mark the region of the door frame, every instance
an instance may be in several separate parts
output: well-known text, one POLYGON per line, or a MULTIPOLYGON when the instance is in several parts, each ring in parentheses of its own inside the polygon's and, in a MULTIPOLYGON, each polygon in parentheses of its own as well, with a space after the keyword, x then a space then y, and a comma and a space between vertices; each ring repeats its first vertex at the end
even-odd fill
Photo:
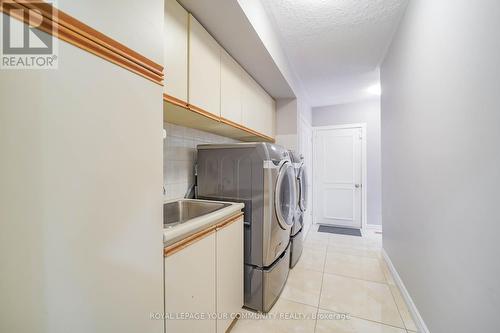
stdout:
MULTIPOLYGON (((313 190, 312 197, 313 201, 316 193, 317 182, 315 180, 315 166, 316 146, 316 137, 318 132, 328 130, 349 129, 360 128, 362 131, 362 154, 361 158, 362 162, 362 176, 362 184, 361 188, 362 192, 361 223, 361 229, 366 230, 368 224, 367 213, 367 160, 366 158, 367 154, 366 127, 367 127, 366 123, 354 123, 350 124, 337 125, 325 126, 312 126, 312 148, 313 152, 312 165, 312 176, 313 182, 312 181, 313 190)), ((317 215, 314 209, 312 210, 313 220, 313 224, 316 224, 316 219, 317 215)))

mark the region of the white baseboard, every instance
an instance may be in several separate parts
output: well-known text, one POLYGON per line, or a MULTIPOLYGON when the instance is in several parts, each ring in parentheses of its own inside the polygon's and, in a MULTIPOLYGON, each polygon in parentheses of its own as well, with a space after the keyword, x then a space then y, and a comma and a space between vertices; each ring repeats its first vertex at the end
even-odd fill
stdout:
POLYGON ((372 230, 380 232, 382 232, 382 225, 368 224, 367 223, 366 227, 368 230, 372 230))
POLYGON ((430 333, 430 332, 425 323, 418 310, 400 277, 385 249, 382 249, 382 253, 384 260, 385 260, 394 280, 402 295, 410 313, 411 314, 419 332, 422 333, 430 333))

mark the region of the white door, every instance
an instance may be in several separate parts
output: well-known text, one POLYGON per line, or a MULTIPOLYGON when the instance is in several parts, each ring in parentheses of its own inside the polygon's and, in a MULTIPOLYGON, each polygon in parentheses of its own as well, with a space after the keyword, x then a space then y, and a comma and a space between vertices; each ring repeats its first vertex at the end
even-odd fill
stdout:
POLYGON ((345 129, 319 129, 314 132, 314 158, 313 173, 314 179, 313 183, 314 189, 314 223, 353 228, 361 228, 362 198, 361 184, 362 176, 362 128, 349 128, 345 129))

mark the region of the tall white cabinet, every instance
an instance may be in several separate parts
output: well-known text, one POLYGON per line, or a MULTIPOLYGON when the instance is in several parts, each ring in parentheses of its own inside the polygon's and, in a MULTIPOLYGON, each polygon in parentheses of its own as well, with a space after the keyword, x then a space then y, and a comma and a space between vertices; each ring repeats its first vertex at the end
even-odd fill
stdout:
MULTIPOLYGON (((65 333, 108 333, 163 332, 163 321, 149 319, 149 313, 163 313, 162 280, 162 178, 162 117, 161 86, 131 71, 68 42, 58 40, 59 67, 53 70, 0 70, 0 146, 2 165, 0 176, 0 257, 1 269, 0 332, 65 333)), ((163 0, 150 0, 146 5, 137 1, 91 1, 58 1, 55 5, 68 14, 158 64, 162 64, 163 0)))

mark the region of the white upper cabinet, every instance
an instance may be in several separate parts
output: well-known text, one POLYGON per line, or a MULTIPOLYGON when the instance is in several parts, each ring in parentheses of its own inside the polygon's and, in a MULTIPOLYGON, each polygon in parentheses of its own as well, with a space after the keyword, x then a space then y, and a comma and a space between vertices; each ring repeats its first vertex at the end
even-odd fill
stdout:
POLYGON ((189 13, 175 0, 166 0, 165 7, 164 34, 165 41, 164 45, 165 79, 165 93, 186 102, 188 98, 188 29, 189 13))
POLYGON ((259 97, 257 87, 257 83, 247 74, 244 79, 244 84, 242 96, 243 96, 242 101, 243 124, 244 126, 254 130, 260 132, 261 123, 259 108, 260 110, 259 101, 258 102, 259 97))
POLYGON ((242 122, 242 96, 244 71, 239 65, 223 48, 221 51, 221 117, 236 123, 241 124, 242 122))
POLYGON ((194 17, 190 14, 175 0, 166 0, 164 29, 165 41, 164 59, 165 65, 165 93, 190 104, 190 110, 197 112, 207 112, 214 116, 211 120, 227 120, 236 125, 242 125, 250 130, 244 130, 258 136, 256 132, 268 138, 275 138, 275 103, 273 99, 218 43, 194 17))
POLYGON ((270 137, 274 137, 275 117, 275 103, 274 101, 253 78, 246 74, 245 83, 243 90, 242 110, 243 116, 243 125, 262 134, 270 137))
POLYGON ((217 42, 192 15, 189 15, 189 87, 188 102, 193 105, 217 116, 220 116, 220 109, 221 65, 220 58, 221 48, 217 42))
POLYGON ((276 107, 275 100, 264 91, 263 102, 264 100, 263 112, 263 116, 266 120, 263 126, 263 134, 273 138, 275 137, 276 107))

